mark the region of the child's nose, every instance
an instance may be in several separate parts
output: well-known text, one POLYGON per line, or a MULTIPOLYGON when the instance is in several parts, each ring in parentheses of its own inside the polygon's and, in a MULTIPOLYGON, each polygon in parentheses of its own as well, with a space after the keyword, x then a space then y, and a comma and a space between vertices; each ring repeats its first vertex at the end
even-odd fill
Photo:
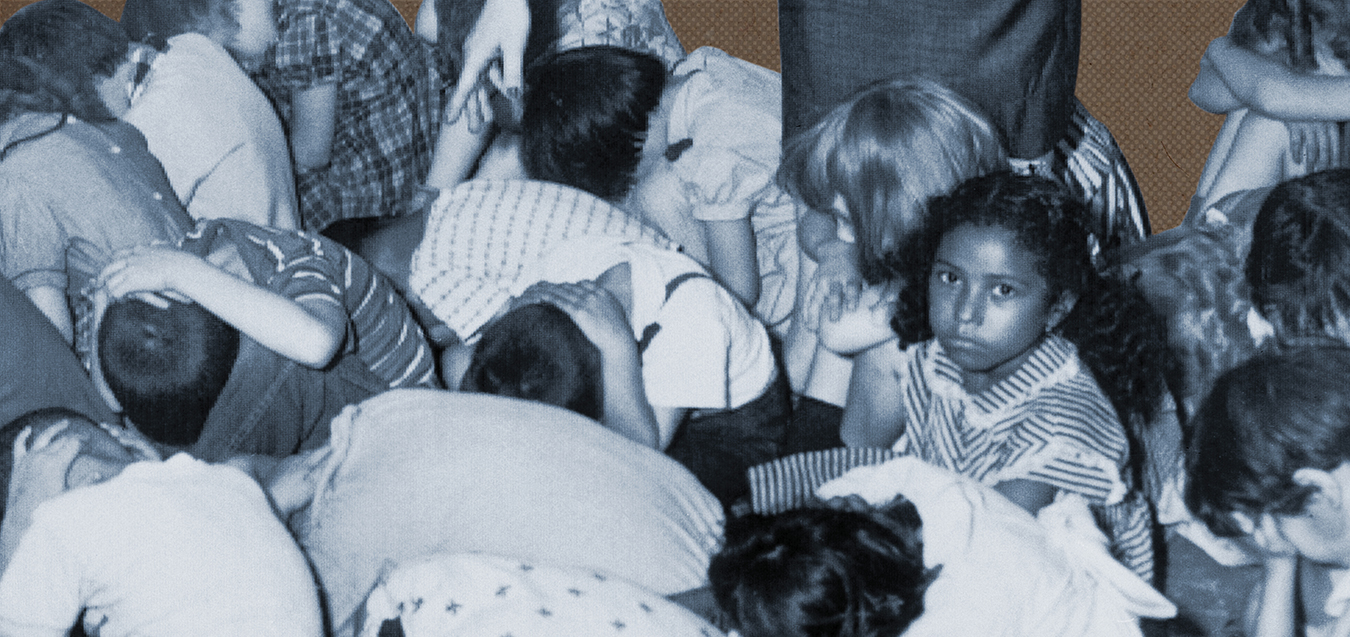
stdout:
POLYGON ((982 322, 984 311, 984 305, 982 297, 974 288, 968 288, 962 292, 958 299, 957 316, 958 321, 962 323, 973 324, 978 324, 982 322))

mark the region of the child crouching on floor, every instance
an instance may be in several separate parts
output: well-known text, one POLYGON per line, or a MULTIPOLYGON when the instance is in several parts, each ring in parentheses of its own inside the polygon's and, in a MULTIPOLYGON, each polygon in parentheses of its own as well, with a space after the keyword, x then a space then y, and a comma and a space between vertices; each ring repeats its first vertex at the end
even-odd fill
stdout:
POLYGON ((1338 569, 1350 568, 1350 393, 1345 384, 1350 375, 1350 349, 1331 347, 1297 349, 1255 357, 1220 377, 1194 418, 1195 431, 1187 467, 1186 505, 1219 536, 1250 536, 1264 554, 1264 579, 1250 598, 1245 634, 1255 637, 1296 634, 1340 636, 1350 634, 1350 578, 1333 574, 1330 594, 1315 600, 1298 591, 1310 582, 1302 571, 1313 565, 1338 569), (1308 610, 1299 614, 1300 593, 1308 610))
POLYGON ((729 522, 725 546, 708 569, 713 593, 729 625, 745 637, 867 636, 892 637, 1001 635, 1007 637, 1139 637, 1139 617, 1171 617, 1176 607, 1110 556, 1083 499, 1074 495, 1052 504, 1035 517, 993 489, 954 472, 908 457, 853 470, 815 492, 828 506, 793 509, 774 516, 750 516, 729 522))
POLYGON ((0 582, 0 634, 65 637, 83 613, 86 634, 113 636, 252 635, 283 637, 321 636, 322 632, 317 592, 307 563, 257 483, 236 468, 210 465, 180 454, 161 462, 147 441, 119 428, 101 427, 79 413, 58 407, 31 412, 0 428, 0 486, 7 493, 0 530, 0 558, 5 562, 0 582))

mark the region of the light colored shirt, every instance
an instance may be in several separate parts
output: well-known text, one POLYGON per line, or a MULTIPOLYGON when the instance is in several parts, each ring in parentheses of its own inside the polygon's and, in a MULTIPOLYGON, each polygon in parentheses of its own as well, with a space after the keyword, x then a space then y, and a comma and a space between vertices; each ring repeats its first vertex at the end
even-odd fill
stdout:
POLYGON ((271 104, 224 48, 202 34, 188 33, 169 38, 167 51, 157 55, 123 119, 137 127, 145 135, 151 152, 160 160, 179 199, 194 218, 232 218, 289 230, 299 226, 290 153, 282 127, 271 104))

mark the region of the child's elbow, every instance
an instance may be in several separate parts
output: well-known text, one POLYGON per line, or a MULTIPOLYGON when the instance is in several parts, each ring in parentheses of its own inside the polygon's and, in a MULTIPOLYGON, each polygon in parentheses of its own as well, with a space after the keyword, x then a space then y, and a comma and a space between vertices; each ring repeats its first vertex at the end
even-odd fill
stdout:
POLYGON ((315 369, 321 369, 327 367, 337 355, 343 343, 342 335, 325 329, 316 334, 316 338, 311 339, 307 346, 294 352, 291 358, 304 366, 315 369))

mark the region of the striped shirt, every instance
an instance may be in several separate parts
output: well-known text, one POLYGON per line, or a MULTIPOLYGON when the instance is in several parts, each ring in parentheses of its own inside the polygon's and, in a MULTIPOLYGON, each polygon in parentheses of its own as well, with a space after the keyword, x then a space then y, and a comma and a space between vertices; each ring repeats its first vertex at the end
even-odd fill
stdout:
POLYGON ((1129 441, 1113 407, 1079 359, 1075 345, 1060 337, 1054 335, 1044 340, 1018 370, 982 393, 972 395, 963 388, 959 367, 947 357, 936 339, 915 345, 902 352, 901 394, 906 421, 905 431, 892 447, 901 455, 912 455, 991 485, 1020 478, 1050 485, 1061 491, 1082 494, 1107 522, 1116 556, 1138 572, 1152 574, 1151 534, 1147 502, 1129 483, 1124 470, 1129 460, 1129 441))
POLYGON ((424 336, 405 302, 388 280, 365 261, 337 243, 316 234, 262 227, 234 219, 200 220, 195 230, 189 233, 180 246, 183 250, 201 257, 224 249, 235 248, 256 284, 299 303, 330 303, 340 308, 348 318, 344 355, 355 354, 391 388, 435 385, 434 357, 424 336))

